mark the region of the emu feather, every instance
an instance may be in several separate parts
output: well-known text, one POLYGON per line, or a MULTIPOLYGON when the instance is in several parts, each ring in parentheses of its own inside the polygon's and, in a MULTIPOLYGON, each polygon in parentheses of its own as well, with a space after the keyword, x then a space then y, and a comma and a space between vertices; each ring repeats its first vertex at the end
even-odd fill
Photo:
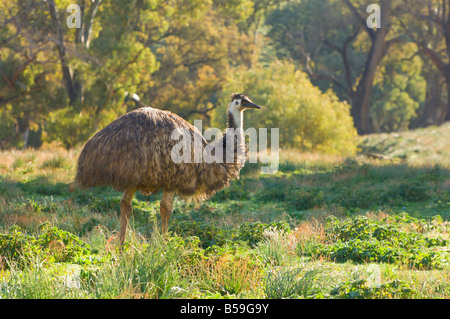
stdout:
MULTIPOLYGON (((171 156, 171 151, 178 141, 171 138, 172 132, 176 130, 183 130, 189 133, 193 146, 195 138, 201 142, 201 152, 208 144, 199 130, 179 116, 170 112, 148 107, 142 107, 126 114, 115 120, 88 140, 79 157, 77 164, 76 182, 79 187, 84 188, 99 186, 110 186, 124 193, 121 203, 121 221, 120 244, 123 245, 128 218, 131 214, 131 201, 136 191, 148 193, 164 190, 160 208, 163 225, 163 232, 167 231, 167 225, 172 208, 173 195, 175 194, 183 198, 197 201, 206 199, 219 190, 229 186, 230 180, 238 177, 245 161, 244 151, 245 145, 242 137, 243 111, 250 108, 261 108, 244 95, 240 94, 232 94, 228 112, 227 128, 217 146, 223 148, 224 160, 220 162, 212 162, 203 161, 195 164, 193 151, 189 162, 174 163, 171 156), (232 146, 227 148, 228 134, 236 133, 232 146), (227 149, 232 151, 232 161, 226 161, 227 149)), ((144 104, 139 100, 135 99, 135 103, 144 104)))

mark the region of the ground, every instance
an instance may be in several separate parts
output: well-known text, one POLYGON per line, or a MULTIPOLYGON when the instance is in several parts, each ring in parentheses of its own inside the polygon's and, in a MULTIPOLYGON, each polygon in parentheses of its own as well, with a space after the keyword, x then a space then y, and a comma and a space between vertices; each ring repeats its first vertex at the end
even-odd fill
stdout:
POLYGON ((449 233, 450 199, 450 124, 408 132, 362 136, 359 155, 347 158, 320 154, 305 154, 295 150, 282 150, 280 154, 280 169, 276 174, 260 175, 259 164, 246 164, 239 179, 204 203, 187 203, 176 198, 168 237, 158 233, 160 193, 147 196, 137 193, 133 201, 133 217, 127 236, 125 252, 118 254, 119 211, 121 194, 109 188, 98 188, 82 191, 73 186, 73 182, 79 149, 68 151, 54 145, 35 150, 13 150, 0 152, 0 298, 450 298, 449 233))

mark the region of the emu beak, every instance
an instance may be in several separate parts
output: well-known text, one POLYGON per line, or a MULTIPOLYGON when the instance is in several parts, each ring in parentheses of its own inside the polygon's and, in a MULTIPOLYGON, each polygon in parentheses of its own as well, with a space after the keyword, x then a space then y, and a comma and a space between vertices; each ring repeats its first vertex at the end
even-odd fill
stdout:
POLYGON ((244 108, 255 109, 261 109, 261 107, 260 106, 256 104, 251 102, 247 102, 244 106, 246 107, 244 108))

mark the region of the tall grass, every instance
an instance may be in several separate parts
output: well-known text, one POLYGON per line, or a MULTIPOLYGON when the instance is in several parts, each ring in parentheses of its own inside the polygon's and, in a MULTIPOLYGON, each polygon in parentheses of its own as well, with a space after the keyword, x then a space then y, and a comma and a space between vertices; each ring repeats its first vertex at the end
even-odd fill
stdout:
MULTIPOLYGON (((117 231, 119 227, 120 194, 109 188, 95 188, 84 192, 72 186, 78 150, 66 151, 60 148, 44 148, 40 150, 0 151, 0 233, 7 233, 10 226, 17 225, 28 235, 38 235, 40 225, 45 222, 75 235, 91 246, 91 254, 70 262, 52 263, 36 259, 28 264, 4 266, 4 257, 0 262, 0 298, 247 298, 321 298, 352 297, 346 290, 370 291, 372 297, 378 297, 367 282, 371 274, 364 259, 359 265, 344 259, 340 263, 313 252, 320 245, 326 246, 334 242, 333 233, 326 233, 326 218, 331 215, 344 219, 362 215, 389 228, 396 227, 403 232, 424 234, 429 237, 449 239, 450 172, 448 162, 441 161, 436 165, 417 165, 411 157, 388 160, 372 159, 362 155, 350 158, 313 154, 304 154, 294 149, 280 150, 280 170, 274 175, 260 175, 259 164, 246 163, 240 180, 232 181, 230 186, 202 204, 186 203, 177 199, 174 203, 169 236, 163 236, 157 232, 160 193, 149 196, 137 194, 133 201, 133 215, 128 228, 125 253, 118 254, 117 231), (402 218, 404 211, 416 218, 394 223, 390 218, 402 218), (273 222, 286 224, 284 231, 269 227, 273 222), (264 231, 256 227, 244 232, 242 226, 259 224, 264 231), (329 293, 334 290, 344 292, 335 296, 329 293)), ((420 270, 400 263, 390 264, 375 263, 380 267, 379 280, 385 289, 395 286, 398 279, 416 291, 421 298, 448 298, 450 294, 448 261, 443 260, 441 269, 420 270)), ((448 257, 448 245, 432 248, 448 257)))
POLYGON ((85 283, 92 292, 94 298, 154 298, 159 299, 176 297, 176 288, 179 283, 180 278, 179 259, 186 250, 175 241, 168 240, 155 231, 149 240, 139 244, 134 241, 129 244, 127 250, 122 254, 113 254, 111 260, 103 265, 99 270, 93 271, 87 275, 85 283))
POLYGON ((197 285, 199 289, 207 293, 211 293, 218 292, 222 295, 238 295, 247 291, 257 290, 260 283, 262 270, 258 262, 250 259, 248 256, 233 256, 228 253, 215 257, 209 258, 198 264, 196 272, 195 280, 197 280, 197 285))
POLYGON ((16 263, 10 263, 10 270, 2 276, 0 270, 0 298, 7 299, 75 299, 90 298, 89 294, 85 291, 74 287, 68 283, 67 277, 57 268, 50 268, 45 266, 45 261, 37 257, 30 260, 25 267, 16 263))
MULTIPOLYGON (((265 279, 264 286, 265 287, 264 292, 267 298, 275 299, 290 298, 302 298, 313 297, 321 291, 319 284, 318 286, 319 276, 323 273, 323 269, 319 268, 307 270, 304 270, 303 267, 295 267, 293 268, 282 268, 274 269, 268 272, 265 279)), ((321 283, 323 287, 323 279, 321 283)))

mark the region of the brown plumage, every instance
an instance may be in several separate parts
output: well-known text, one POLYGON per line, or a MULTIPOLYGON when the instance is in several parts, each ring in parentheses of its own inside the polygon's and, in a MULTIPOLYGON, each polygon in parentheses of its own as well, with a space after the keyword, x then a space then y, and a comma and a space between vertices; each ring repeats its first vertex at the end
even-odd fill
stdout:
MULTIPOLYGON (((214 162, 203 160, 197 164, 194 155, 194 147, 191 148, 190 161, 177 163, 172 160, 172 150, 179 142, 179 138, 171 138, 174 131, 189 132, 192 144, 197 146, 196 151, 202 151, 209 146, 199 130, 179 116, 170 112, 148 107, 141 107, 118 118, 88 140, 79 157, 77 166, 76 184, 82 188, 97 186, 110 186, 124 193, 121 203, 121 216, 120 245, 123 246, 128 219, 131 214, 131 201, 136 191, 148 193, 164 190, 160 207, 163 231, 166 232, 172 208, 174 194, 186 199, 203 200, 229 185, 230 180, 238 177, 240 171, 244 165, 244 140, 238 137, 242 132, 243 110, 251 108, 261 108, 243 94, 232 94, 228 110, 227 130, 217 144, 223 151, 223 162, 214 162), (236 132, 232 149, 232 160, 226 160, 227 133, 236 132), (194 144, 195 138, 200 143, 194 144)), ((135 100, 140 106, 144 106, 139 100, 135 100)), ((214 150, 210 155, 215 155, 214 150)))

